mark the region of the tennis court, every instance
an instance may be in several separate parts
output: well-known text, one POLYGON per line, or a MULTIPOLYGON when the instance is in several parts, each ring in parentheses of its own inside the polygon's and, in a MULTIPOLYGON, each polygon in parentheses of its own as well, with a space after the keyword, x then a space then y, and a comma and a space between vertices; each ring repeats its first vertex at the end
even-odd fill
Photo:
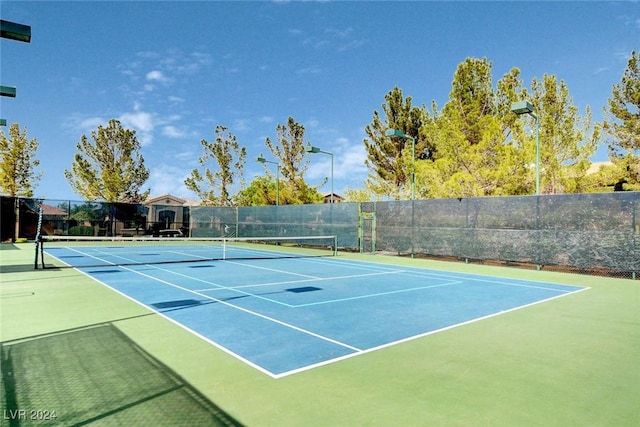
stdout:
POLYGON ((289 245, 260 245, 244 240, 219 242, 164 239, 123 240, 87 239, 71 242, 59 240, 54 247, 43 246, 45 256, 76 268, 86 275, 159 314, 271 377, 278 378, 519 309, 582 291, 589 287, 395 266, 332 257, 333 249, 327 245, 331 238, 314 238, 315 246, 297 239, 285 241, 289 245))
MULTIPOLYGON (((276 247, 295 258, 257 259, 249 256, 223 261, 156 263, 161 246, 120 252, 117 256, 139 258, 148 265, 117 266, 113 248, 108 262, 52 248, 68 264, 87 262, 86 267, 33 269, 34 245, 0 245, 0 325, 2 356, 1 400, 10 415, 24 409, 56 410, 57 424, 76 425, 92 421, 128 425, 167 423, 197 425, 638 425, 640 393, 638 306, 640 290, 631 280, 420 259, 340 253, 335 257, 299 257, 298 247, 276 247), (280 324, 276 320, 358 348, 351 351, 280 324), (300 338, 309 348, 291 347, 300 338), (205 338, 208 328, 219 336, 205 338), (416 324, 415 317, 431 320, 416 324)), ((62 264, 46 256, 47 265, 62 264)), ((13 420, 0 420, 0 425, 12 425, 13 420)), ((21 425, 45 425, 22 420, 21 425)))

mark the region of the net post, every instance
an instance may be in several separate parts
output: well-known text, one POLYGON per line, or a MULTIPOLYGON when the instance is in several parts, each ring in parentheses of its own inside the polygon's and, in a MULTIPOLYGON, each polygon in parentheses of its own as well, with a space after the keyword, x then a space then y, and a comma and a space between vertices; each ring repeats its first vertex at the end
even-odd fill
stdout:
MULTIPOLYGON (((35 244, 35 250, 34 269, 38 269, 39 253, 39 248, 41 239, 42 222, 43 216, 43 209, 40 205, 38 213, 38 219, 36 231, 35 244)), ((44 259, 42 259, 43 264, 44 266, 44 259)), ((40 253, 42 253, 42 250, 40 250, 40 253)))
POLYGON ((333 256, 337 256, 338 254, 338 248, 337 235, 334 235, 333 238, 333 256))
POLYGON ((39 255, 39 242, 37 238, 36 237, 35 244, 35 252, 34 265, 34 269, 38 269, 39 255))
POLYGON ((227 239, 223 237, 222 240, 222 245, 223 249, 222 260, 226 260, 226 255, 227 239))

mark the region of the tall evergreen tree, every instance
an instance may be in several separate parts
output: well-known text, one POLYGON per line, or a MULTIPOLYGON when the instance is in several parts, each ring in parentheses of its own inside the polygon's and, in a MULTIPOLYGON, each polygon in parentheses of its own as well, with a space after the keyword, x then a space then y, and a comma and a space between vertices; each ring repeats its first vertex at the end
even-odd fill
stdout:
POLYGON ((467 58, 458 68, 454 76, 450 98, 440 112, 433 106, 433 120, 421 129, 422 138, 433 142, 434 152, 431 161, 419 162, 417 173, 417 192, 420 197, 459 197, 522 194, 527 192, 526 152, 522 138, 510 136, 512 124, 516 135, 520 134, 518 124, 509 109, 510 104, 521 96, 522 90, 518 69, 512 69, 499 80, 495 93, 492 84, 491 63, 484 59, 467 58))
POLYGON ((379 111, 374 111, 372 123, 366 126, 365 131, 369 137, 363 140, 367 154, 366 165, 370 171, 367 180, 367 188, 371 189, 375 194, 392 198, 397 200, 408 197, 412 170, 414 163, 410 158, 412 142, 408 139, 385 136, 387 129, 396 129, 401 131, 405 134, 415 138, 415 147, 416 157, 420 157, 424 153, 429 152, 426 142, 419 137, 420 129, 428 119, 424 109, 412 106, 412 98, 403 96, 402 89, 395 87, 385 95, 385 102, 382 106, 384 117, 380 117, 379 111))
POLYGON ((230 133, 227 127, 219 125, 215 128, 216 141, 211 143, 204 139, 200 141, 204 152, 199 159, 199 163, 204 169, 203 173, 197 169, 193 169, 190 176, 184 181, 187 188, 197 194, 205 205, 228 206, 236 205, 231 193, 233 184, 239 179, 240 188, 244 187, 243 169, 246 157, 246 147, 240 147, 235 136, 230 133), (215 161, 217 168, 213 171, 207 167, 210 159, 215 161))
POLYGON ((640 188, 640 52, 632 51, 620 83, 613 85, 612 94, 608 101, 608 107, 604 111, 605 120, 603 125, 604 131, 608 137, 608 144, 610 152, 610 157, 616 166, 616 174, 619 181, 627 181, 632 188, 640 188))
POLYGON ((536 112, 540 120, 540 191, 544 194, 569 193, 585 191, 587 187, 585 179, 586 173, 591 163, 589 159, 595 152, 600 131, 599 126, 592 126, 591 113, 588 105, 585 116, 581 118, 569 94, 569 90, 564 81, 558 82, 556 76, 545 74, 542 80, 532 79, 532 102, 536 108, 536 112))
POLYGON ((143 158, 139 151, 141 147, 135 135, 135 131, 123 128, 119 120, 111 119, 106 127, 100 126, 91 133, 92 143, 84 134, 78 144, 71 170, 65 170, 64 174, 75 192, 88 200, 101 199, 108 202, 126 202, 135 203, 143 201, 148 197, 149 189, 141 193, 141 188, 149 177, 149 170, 145 167, 143 158))
POLYGON ((478 143, 482 137, 482 118, 496 114, 496 106, 491 73, 492 63, 486 59, 466 58, 457 68, 454 74, 449 100, 444 107, 443 114, 455 116, 459 121, 460 130, 471 145, 478 143))

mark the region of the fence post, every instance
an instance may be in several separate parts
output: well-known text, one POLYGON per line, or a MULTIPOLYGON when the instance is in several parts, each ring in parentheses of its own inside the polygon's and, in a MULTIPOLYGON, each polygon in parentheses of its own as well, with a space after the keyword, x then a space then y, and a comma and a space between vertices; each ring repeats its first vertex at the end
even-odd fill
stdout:
POLYGON ((534 197, 536 197, 536 227, 537 231, 536 254, 536 269, 541 271, 542 267, 541 258, 542 235, 543 233, 541 228, 540 207, 540 199, 542 196, 538 194, 534 197))

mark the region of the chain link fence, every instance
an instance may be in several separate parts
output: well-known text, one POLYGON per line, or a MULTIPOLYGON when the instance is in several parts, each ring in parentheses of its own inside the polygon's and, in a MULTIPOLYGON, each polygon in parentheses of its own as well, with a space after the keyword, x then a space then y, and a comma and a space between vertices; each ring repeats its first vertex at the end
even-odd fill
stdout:
POLYGON ((232 207, 118 204, 13 198, 2 197, 2 241, 13 239, 18 226, 19 237, 34 239, 37 229, 38 211, 42 208, 42 234, 113 236, 141 235, 207 237, 267 237, 336 235, 341 249, 366 253, 380 252, 398 255, 449 258, 473 262, 495 262, 623 277, 636 278, 640 272, 640 221, 637 217, 640 210, 640 192, 615 192, 611 193, 421 200, 274 206, 232 207))

